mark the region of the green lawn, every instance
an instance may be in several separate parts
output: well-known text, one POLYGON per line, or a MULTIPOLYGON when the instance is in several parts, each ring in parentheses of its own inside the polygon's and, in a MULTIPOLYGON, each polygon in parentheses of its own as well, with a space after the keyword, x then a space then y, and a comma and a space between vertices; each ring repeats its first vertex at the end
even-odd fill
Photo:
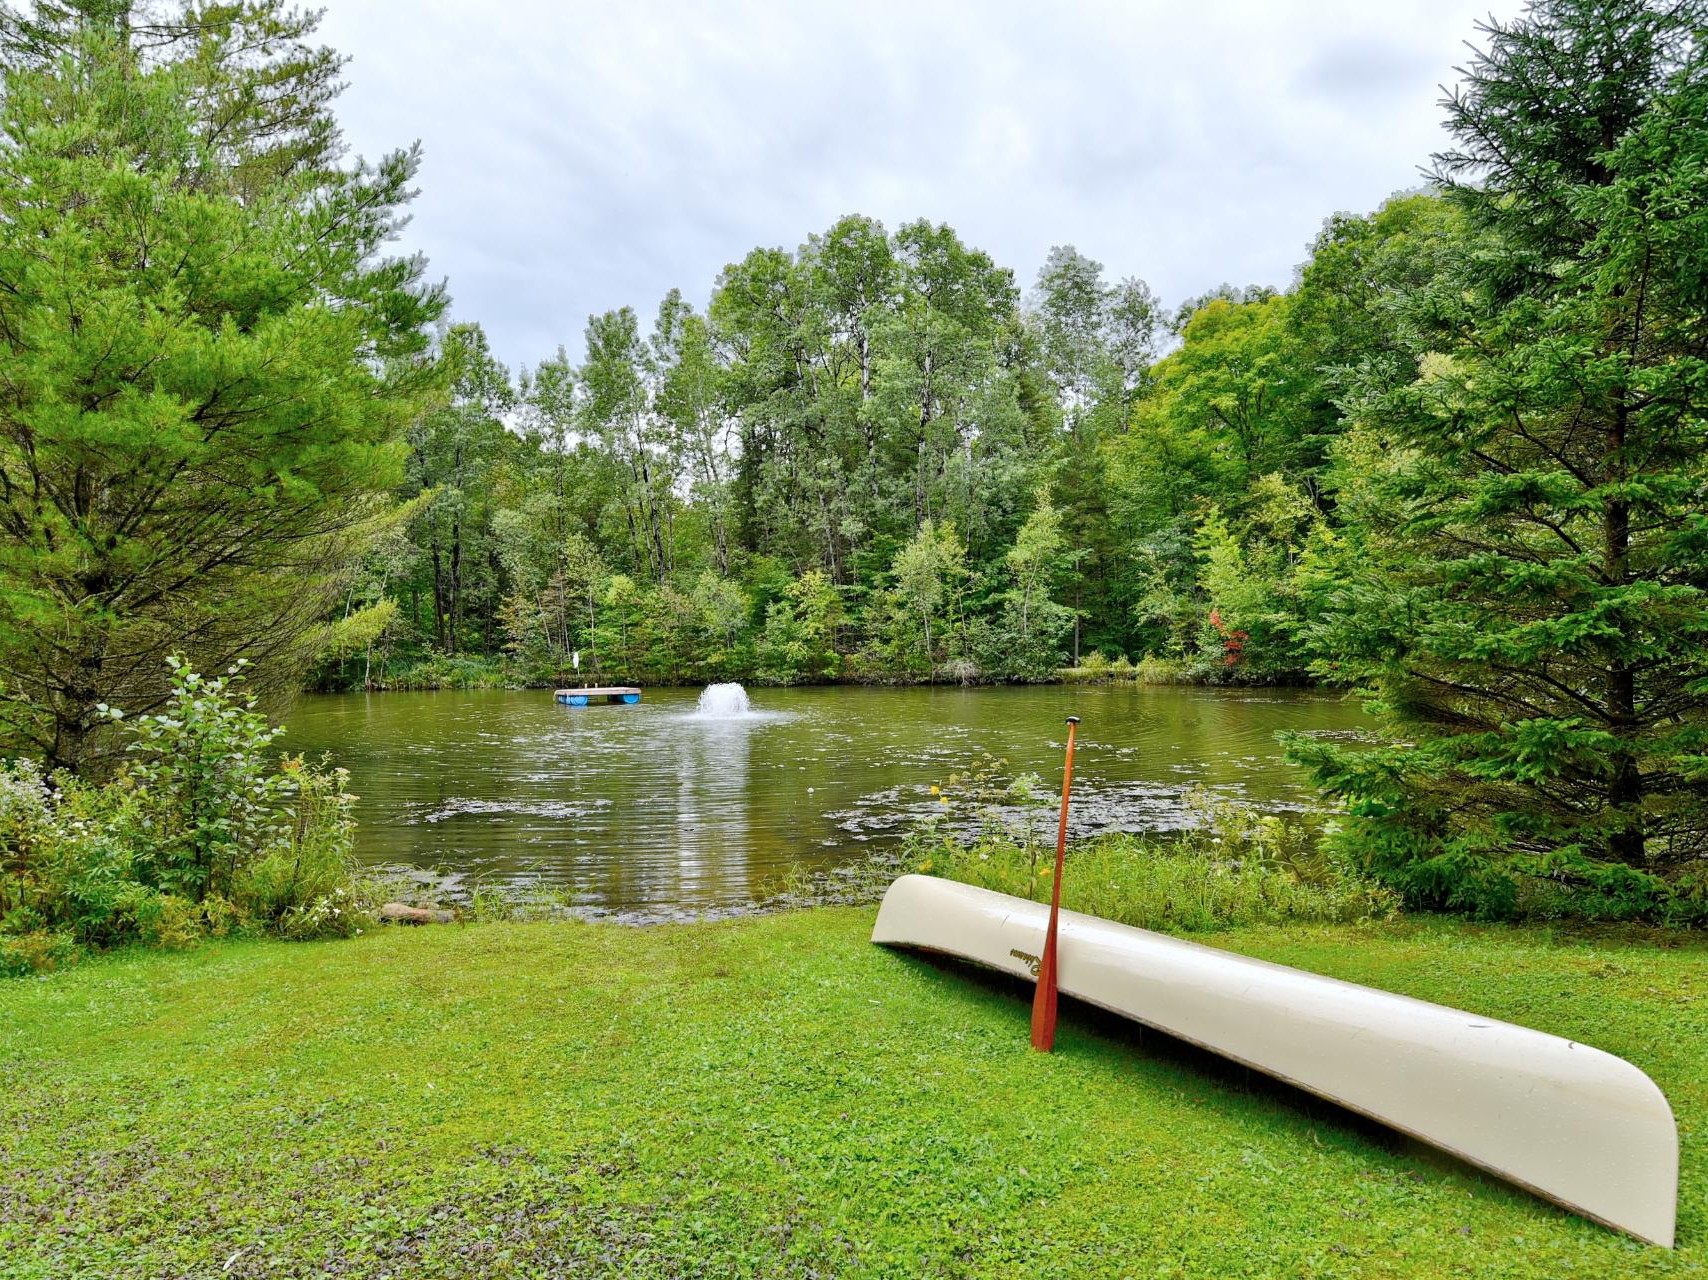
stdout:
POLYGON ((385 931, 333 944, 228 943, 186 955, 124 954, 50 977, 0 984, 0 1274, 8 1277, 648 1275, 739 1276, 1631 1276, 1700 1274, 1708 1247, 1708 1175, 1697 1140, 1708 1108, 1708 947, 1636 935, 1558 941, 1538 932, 1438 924, 1255 930, 1215 936, 1216 944, 1535 1025, 1630 1057, 1671 1096, 1684 1138, 1680 1249, 1643 1247, 1240 1070, 1070 1005, 1052 1058, 1028 1050, 1026 994, 1015 986, 869 946, 870 909, 834 909, 696 926, 500 925, 385 931))

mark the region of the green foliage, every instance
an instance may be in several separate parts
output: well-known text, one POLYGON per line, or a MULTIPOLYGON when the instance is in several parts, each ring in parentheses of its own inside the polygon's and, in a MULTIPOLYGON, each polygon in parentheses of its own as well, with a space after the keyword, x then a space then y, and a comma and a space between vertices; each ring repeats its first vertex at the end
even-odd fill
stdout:
POLYGON ((364 607, 353 609, 335 621, 329 628, 321 647, 322 661, 342 662, 360 652, 371 651, 375 644, 383 639, 399 619, 399 606, 394 599, 384 598, 364 607))
POLYGON ((285 778, 267 765, 265 752, 279 733, 255 708, 254 699, 239 700, 234 682, 241 678, 241 664, 220 678, 202 678, 175 656, 167 660, 173 674, 172 692, 163 711, 131 720, 129 750, 135 758, 128 775, 130 799, 121 822, 135 872, 150 886, 198 903, 211 894, 229 898, 238 866, 255 850, 272 843, 285 778))
POLYGON ((789 585, 784 598, 767 606, 764 629, 758 642, 758 676, 769 683, 790 684, 803 679, 822 679, 840 675, 842 660, 836 649, 836 633, 844 615, 840 594, 821 571, 811 571, 789 585))
POLYGON ((969 624, 969 644, 981 672, 989 678, 1016 681, 1042 681, 1056 678, 1073 624, 1072 612, 1052 598, 1077 558, 1068 551, 1061 514, 1054 506, 1046 489, 1041 488, 1035 497, 1035 507, 1016 535, 1015 542, 1003 559, 1012 586, 1001 596, 1002 608, 994 618, 976 619, 969 624))
POLYGON ((404 690, 457 690, 502 689, 519 687, 525 673, 514 671, 495 659, 477 655, 456 655, 432 654, 421 660, 386 668, 375 678, 375 688, 404 690))
POLYGON ((708 568, 696 581, 692 595, 699 639, 695 661, 710 677, 726 674, 732 675, 751 669, 752 661, 744 651, 747 629, 752 613, 752 603, 740 585, 718 575, 708 568))
POLYGON ((0 432, 0 743, 79 770, 99 767, 112 737, 96 707, 105 700, 148 712, 165 696, 161 659, 180 648, 220 668, 242 655, 258 660, 266 688, 288 687, 314 654, 316 634, 351 557, 371 535, 400 469, 399 437, 431 380, 423 332, 445 303, 418 260, 384 256, 419 163, 414 151, 392 153, 376 164, 348 163, 329 105, 339 89, 339 58, 310 43, 317 16, 275 0, 225 6, 112 3, 44 6, 0 29, 0 154, 7 179, 0 183, 0 376, 14 392, 0 432))
POLYGON ((892 567, 893 584, 889 592, 888 613, 881 626, 879 642, 887 665, 900 673, 933 678, 940 664, 965 657, 962 597, 967 569, 965 547, 952 524, 937 524, 927 519, 895 557, 892 567))
POLYGON ((80 955, 75 939, 65 932, 39 930, 23 933, 0 933, 0 978, 21 977, 39 973, 47 973, 76 963, 80 955))
POLYGON ((279 830, 263 847, 264 852, 244 865, 233 895, 252 920, 286 938, 347 936, 359 931, 361 916, 352 886, 356 876, 354 798, 346 791, 347 771, 308 764, 300 756, 283 760, 277 775, 284 793, 279 830))
POLYGON ((1358 391, 1359 431, 1343 443, 1336 481, 1347 524, 1336 545, 1325 541, 1309 578, 1319 673, 1367 688, 1391 735, 1372 752, 1297 742, 1293 750, 1351 810, 1344 842, 1368 867, 1421 903, 1498 916, 1544 907, 1602 918, 1702 917, 1700 869, 1708 850, 1704 744, 1708 742, 1708 542, 1701 507, 1708 480, 1708 363, 1700 341, 1708 306, 1699 278, 1708 243, 1708 67, 1696 37, 1705 14, 1699 5, 1656 7, 1633 1, 1598 9, 1544 2, 1511 24, 1492 23, 1468 85, 1450 104, 1450 127, 1462 148, 1437 160, 1476 238, 1471 251, 1391 311, 1416 374, 1368 380, 1358 391))
POLYGON ((171 949, 241 929, 258 929, 293 938, 344 935, 358 931, 361 901, 355 881, 354 825, 343 771, 316 767, 296 757, 271 765, 266 752, 276 734, 237 689, 240 667, 217 679, 203 678, 177 661, 167 710, 123 721, 133 759, 103 786, 61 771, 50 780, 28 759, 0 765, 0 969, 50 968, 69 963, 79 949, 135 943, 171 949))
POLYGON ((1460 213, 1435 195, 1397 197, 1371 216, 1330 219, 1292 291, 1221 289, 1183 309, 1177 350, 1157 360, 1162 309, 1141 280, 1107 281, 1099 264, 1069 245, 1054 248, 1022 306, 1012 277, 945 227, 846 218, 792 252, 757 250, 725 271, 703 316, 672 290, 647 329, 630 308, 591 318, 580 364, 564 353, 513 376, 490 355, 476 325, 454 326, 440 343, 452 395, 416 424, 404 497, 414 503, 407 547, 371 556, 354 599, 394 598, 399 614, 372 649, 321 672, 332 687, 456 682, 440 655, 504 656, 506 681, 542 685, 560 681, 578 650, 583 673, 613 680, 1044 681, 1088 647, 1149 658, 1198 680, 1263 682, 1306 678, 1302 630, 1314 607, 1299 577, 1310 554, 1341 527, 1328 479, 1349 379, 1413 376, 1416 356, 1395 339, 1387 312, 1396 293, 1434 280, 1464 242, 1460 213), (838 599, 829 630, 788 589, 815 574, 838 599), (1228 665, 1225 630, 1245 632, 1238 662, 1228 665))

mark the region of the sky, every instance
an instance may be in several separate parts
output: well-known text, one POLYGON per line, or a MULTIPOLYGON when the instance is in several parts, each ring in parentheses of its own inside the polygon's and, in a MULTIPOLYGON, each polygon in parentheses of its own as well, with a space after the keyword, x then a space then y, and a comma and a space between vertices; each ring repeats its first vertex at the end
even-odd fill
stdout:
POLYGON ((848 212, 874 216, 890 227, 921 217, 947 223, 1030 286, 1052 245, 1073 244, 1116 276, 1140 276, 1171 305, 1221 283, 1287 285, 1327 215, 1371 210, 1392 193, 1417 186, 1430 153, 1444 145, 1439 100, 1485 15, 1511 16, 1513 0, 1195 0, 1191 3, 979 0, 861 0, 861 4, 632 0, 324 0, 323 40, 351 58, 338 111, 353 152, 370 158, 419 140, 425 155, 403 249, 427 254, 433 278, 448 278, 455 319, 480 321, 505 362, 532 365, 564 345, 579 360, 588 315, 630 304, 647 322, 672 286, 703 308, 721 269, 757 246, 795 247, 848 212))

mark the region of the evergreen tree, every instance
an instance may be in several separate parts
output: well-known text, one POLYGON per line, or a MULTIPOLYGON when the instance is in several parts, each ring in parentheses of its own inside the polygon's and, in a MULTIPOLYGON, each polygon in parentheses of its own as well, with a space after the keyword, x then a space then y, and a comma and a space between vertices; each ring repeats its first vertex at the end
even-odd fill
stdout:
POLYGON ((0 199, 0 563, 0 740, 32 748, 51 764, 85 768, 97 753, 102 701, 148 711, 166 695, 164 657, 179 649, 202 671, 251 657, 261 678, 288 685, 312 655, 314 629, 399 471, 398 439, 427 381, 423 330, 444 304, 417 260, 382 257, 417 167, 415 152, 392 153, 376 166, 345 164, 329 105, 338 90, 339 58, 311 43, 315 19, 278 0, 168 6, 133 0, 64 0, 36 6, 29 17, 1 10, 0 199))
POLYGON ((1517 907, 1526 888, 1571 897, 1577 909, 1606 914, 1657 913, 1708 890, 1708 403, 1708 74, 1697 35, 1708 25, 1708 5, 1627 0, 1540 0, 1518 21, 1484 27, 1488 45, 1447 107, 1459 149, 1439 157, 1439 179, 1467 213, 1477 238, 1460 270, 1413 294, 1405 311, 1420 377, 1370 395, 1358 409, 1366 436, 1344 508, 1359 512, 1348 587, 1332 586, 1320 635, 1324 671, 1367 681, 1402 742, 1364 754, 1296 744, 1329 789, 1353 802, 1350 837, 1374 867, 1424 901, 1500 914, 1517 907))

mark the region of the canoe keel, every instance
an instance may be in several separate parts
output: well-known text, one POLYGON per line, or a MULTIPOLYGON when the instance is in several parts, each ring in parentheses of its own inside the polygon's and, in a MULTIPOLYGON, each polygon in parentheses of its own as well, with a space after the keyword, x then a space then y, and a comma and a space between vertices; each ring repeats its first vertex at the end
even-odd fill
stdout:
MULTIPOLYGON (((1577 1213, 1656 1245, 1672 1247, 1675 1229, 1678 1159, 1677 1131, 1668 1102, 1647 1075, 1619 1057, 1539 1031, 1064 910, 1059 923, 1058 978, 1060 991, 1225 1056, 1423 1140, 1577 1213)), ((878 915, 872 942, 941 952, 1023 978, 1033 978, 1047 923, 1046 905, 934 877, 908 875, 891 884, 878 915)))

